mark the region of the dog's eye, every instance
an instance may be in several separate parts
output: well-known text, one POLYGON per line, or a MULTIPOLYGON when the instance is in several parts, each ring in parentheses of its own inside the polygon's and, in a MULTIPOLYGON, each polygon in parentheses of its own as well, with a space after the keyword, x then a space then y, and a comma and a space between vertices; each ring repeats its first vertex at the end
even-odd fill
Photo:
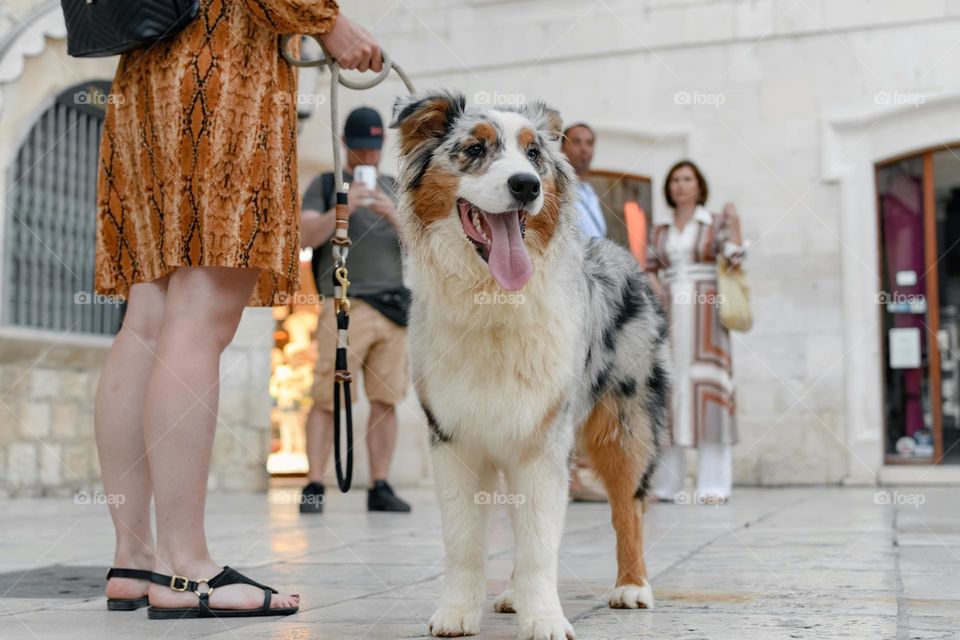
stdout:
POLYGON ((482 156, 484 152, 484 148, 482 144, 476 143, 466 148, 465 153, 469 156, 475 158, 482 156))
POLYGON ((527 156, 530 161, 536 162, 540 160, 541 154, 539 149, 535 147, 532 147, 527 150, 527 156))

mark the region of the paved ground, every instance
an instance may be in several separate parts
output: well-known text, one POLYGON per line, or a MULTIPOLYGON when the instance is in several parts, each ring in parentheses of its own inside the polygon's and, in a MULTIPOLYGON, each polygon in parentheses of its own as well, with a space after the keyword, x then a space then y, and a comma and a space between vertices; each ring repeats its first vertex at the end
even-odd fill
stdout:
MULTIPOLYGON (((560 593, 579 640, 634 638, 778 639, 783 638, 954 638, 960 629, 960 506, 957 489, 923 488, 878 493, 871 489, 738 490, 729 506, 654 505, 648 514, 647 551, 658 608, 649 612, 606 609, 603 596, 614 576, 613 537, 607 505, 571 505, 561 552, 560 593)), ((111 556, 111 537, 105 507, 52 499, 0 502, 0 639, 214 638, 223 640, 282 639, 422 638, 441 587, 442 559, 438 512, 429 490, 406 491, 415 503, 414 515, 367 515, 363 510, 364 495, 332 496, 325 515, 301 518, 291 502, 294 492, 277 488, 268 495, 210 497, 208 525, 216 558, 249 572, 253 578, 304 594, 302 613, 283 620, 148 622, 144 612, 108 613, 100 593, 103 572, 111 556)), ((505 511, 500 511, 492 529, 487 605, 479 638, 513 639, 516 631, 513 615, 492 613, 492 600, 509 578, 511 538, 505 511)))

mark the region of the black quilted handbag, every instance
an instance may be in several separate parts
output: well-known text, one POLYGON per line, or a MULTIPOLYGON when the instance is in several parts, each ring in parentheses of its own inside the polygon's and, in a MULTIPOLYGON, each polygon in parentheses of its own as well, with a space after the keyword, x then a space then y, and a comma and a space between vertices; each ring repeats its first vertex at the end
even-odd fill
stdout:
POLYGON ((186 27, 198 14, 200 0, 61 0, 67 30, 68 54, 75 57, 102 57, 115 55, 150 45, 158 41, 174 36, 186 27))

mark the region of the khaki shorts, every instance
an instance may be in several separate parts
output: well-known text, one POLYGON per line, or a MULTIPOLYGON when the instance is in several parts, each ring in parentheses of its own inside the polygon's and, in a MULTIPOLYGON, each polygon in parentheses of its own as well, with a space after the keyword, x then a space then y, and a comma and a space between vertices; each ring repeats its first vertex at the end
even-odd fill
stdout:
MULTIPOLYGON (((369 305, 352 297, 349 320, 347 356, 348 366, 355 379, 358 371, 362 368, 366 395, 370 401, 392 406, 398 404, 406 395, 409 383, 406 328, 398 326, 369 305)), ((337 339, 336 320, 332 299, 324 300, 317 328, 318 359, 311 393, 316 406, 327 411, 333 411, 334 359, 337 339)), ((353 400, 358 399, 354 385, 353 400)))

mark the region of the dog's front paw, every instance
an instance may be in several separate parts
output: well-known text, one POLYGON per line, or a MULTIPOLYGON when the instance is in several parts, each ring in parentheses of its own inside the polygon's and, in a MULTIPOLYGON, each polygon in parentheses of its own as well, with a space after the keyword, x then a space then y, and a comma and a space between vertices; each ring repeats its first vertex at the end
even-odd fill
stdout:
POLYGON ((520 632, 517 640, 574 640, 574 632, 572 626, 560 612, 556 614, 539 616, 525 619, 520 621, 520 632))
POLYGON ((501 613, 517 613, 514 607, 515 593, 512 587, 507 587, 496 599, 494 603, 494 611, 501 613))
POLYGON ((654 608, 654 601, 652 589, 648 582, 644 580, 643 585, 641 586, 631 584, 615 587, 612 591, 609 598, 609 606, 612 608, 625 609, 634 609, 638 608, 649 609, 654 608))
POLYGON ((479 632, 480 611, 474 607, 466 608, 458 606, 441 606, 432 616, 429 623, 429 630, 432 635, 438 637, 457 637, 475 635, 479 632))

